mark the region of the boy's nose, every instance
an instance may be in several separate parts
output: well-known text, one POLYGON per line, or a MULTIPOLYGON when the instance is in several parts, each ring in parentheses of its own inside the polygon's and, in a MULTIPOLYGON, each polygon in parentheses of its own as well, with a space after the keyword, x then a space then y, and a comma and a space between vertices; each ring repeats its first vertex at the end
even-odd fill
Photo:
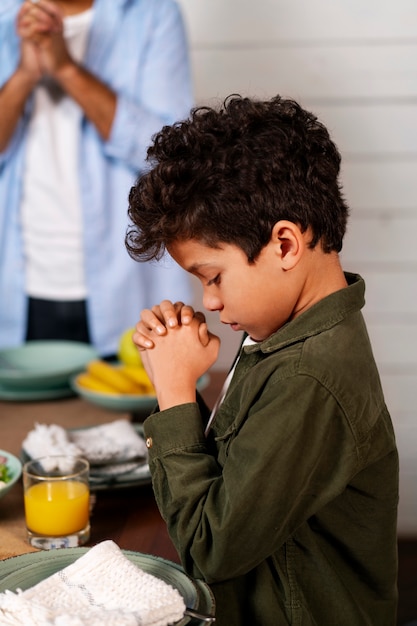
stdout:
POLYGON ((223 309, 223 305, 218 297, 205 293, 203 295, 203 305, 206 310, 214 312, 215 311, 219 311, 223 309))

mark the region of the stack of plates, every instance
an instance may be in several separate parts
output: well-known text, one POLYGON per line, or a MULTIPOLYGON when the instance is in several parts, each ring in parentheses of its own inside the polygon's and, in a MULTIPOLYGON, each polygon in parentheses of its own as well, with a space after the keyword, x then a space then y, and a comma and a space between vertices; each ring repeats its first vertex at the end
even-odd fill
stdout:
POLYGON ((97 350, 87 344, 78 342, 66 341, 44 340, 46 341, 30 341, 18 347, 0 350, 0 400, 25 401, 43 400, 66 397, 74 394, 70 384, 70 379, 76 374, 83 370, 90 361, 98 358, 97 350))

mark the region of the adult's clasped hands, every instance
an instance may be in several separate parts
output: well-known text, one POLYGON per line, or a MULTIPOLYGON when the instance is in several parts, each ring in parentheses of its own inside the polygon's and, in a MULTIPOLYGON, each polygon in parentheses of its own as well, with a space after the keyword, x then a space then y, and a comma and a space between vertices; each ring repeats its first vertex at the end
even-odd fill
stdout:
POLYGON ((57 5, 47 0, 26 0, 20 8, 17 19, 17 33, 21 39, 21 54, 20 65, 21 69, 26 71, 33 81, 37 82, 41 77, 47 75, 56 78, 62 69, 73 62, 66 45, 63 35, 63 14, 57 5))
POLYGON ((142 311, 140 320, 136 325, 133 340, 141 352, 142 361, 155 388, 160 409, 163 410, 177 405, 196 401, 196 381, 217 361, 220 345, 220 338, 208 330, 204 314, 183 303, 164 300, 158 305, 142 311))

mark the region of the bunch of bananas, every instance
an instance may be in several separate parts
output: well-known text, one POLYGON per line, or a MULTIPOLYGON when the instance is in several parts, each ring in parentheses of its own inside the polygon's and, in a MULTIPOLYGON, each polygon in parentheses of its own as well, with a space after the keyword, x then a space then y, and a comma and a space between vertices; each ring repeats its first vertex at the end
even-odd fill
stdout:
POLYGON ((137 395, 155 395, 155 391, 146 371, 142 366, 128 365, 124 364, 118 365, 114 365, 101 360, 95 360, 88 364, 87 371, 78 375, 77 382, 83 388, 102 393, 137 395))

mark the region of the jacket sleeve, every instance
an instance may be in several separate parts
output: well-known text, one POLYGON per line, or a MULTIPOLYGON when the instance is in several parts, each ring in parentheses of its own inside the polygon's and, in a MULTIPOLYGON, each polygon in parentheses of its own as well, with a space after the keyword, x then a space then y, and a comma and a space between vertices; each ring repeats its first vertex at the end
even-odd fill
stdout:
POLYGON ((215 443, 204 437, 200 412, 197 404, 182 405, 151 416, 145 423, 146 435, 153 440, 149 451, 150 463, 157 502, 185 568, 191 575, 204 578, 209 584, 241 575, 249 571, 279 548, 300 525, 345 489, 347 483, 359 466, 356 442, 341 408, 333 396, 316 379, 298 375, 279 383, 270 381, 249 408, 243 410, 245 393, 250 394, 251 390, 241 392, 239 399, 227 396, 215 419, 231 425, 215 443))

